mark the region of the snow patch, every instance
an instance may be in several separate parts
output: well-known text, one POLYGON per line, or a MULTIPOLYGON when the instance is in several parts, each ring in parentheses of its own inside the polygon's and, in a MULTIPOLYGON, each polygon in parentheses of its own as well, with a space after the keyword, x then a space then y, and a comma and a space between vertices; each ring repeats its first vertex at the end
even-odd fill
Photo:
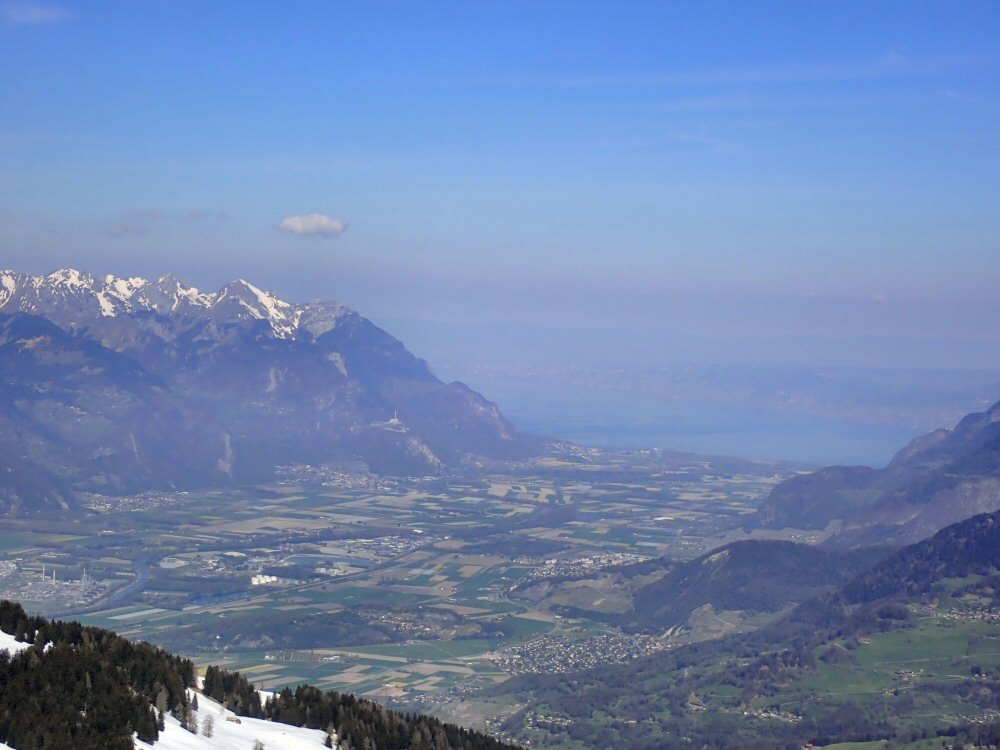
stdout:
POLYGON ((106 317, 115 317, 116 313, 115 309, 111 302, 107 298, 106 293, 103 291, 97 294, 97 298, 101 309, 101 314, 106 317))
POLYGON ((130 299, 135 293, 147 285, 148 282, 144 279, 139 277, 124 279, 108 276, 106 279, 106 284, 114 293, 119 299, 126 300, 130 299))
POLYGON ((70 288, 93 288, 93 280, 75 269, 61 269, 41 278, 48 281, 54 285, 63 286, 70 288))
POLYGON ((8 650, 11 655, 18 653, 30 647, 31 644, 17 641, 13 635, 0 631, 0 650, 8 650))
POLYGON ((13 296, 17 289, 17 282, 12 272, 3 272, 0 275, 0 308, 13 296))

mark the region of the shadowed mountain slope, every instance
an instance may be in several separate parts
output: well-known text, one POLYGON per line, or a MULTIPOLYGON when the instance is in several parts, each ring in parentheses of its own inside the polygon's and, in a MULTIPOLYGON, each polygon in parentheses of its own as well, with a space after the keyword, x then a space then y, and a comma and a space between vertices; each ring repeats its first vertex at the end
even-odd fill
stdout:
POLYGON ((848 545, 886 543, 903 544, 919 540, 950 524, 977 514, 1000 509, 1000 406, 999 402, 986 411, 965 416, 952 430, 941 429, 915 440, 897 454, 886 468, 876 470, 865 467, 828 467, 810 474, 794 477, 775 487, 754 520, 757 527, 823 529, 833 524, 840 527, 833 543, 848 545))

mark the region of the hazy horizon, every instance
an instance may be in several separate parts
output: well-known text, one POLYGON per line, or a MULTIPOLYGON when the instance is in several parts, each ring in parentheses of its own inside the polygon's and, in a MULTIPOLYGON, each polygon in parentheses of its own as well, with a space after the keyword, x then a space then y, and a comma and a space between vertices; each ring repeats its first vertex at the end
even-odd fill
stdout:
POLYGON ((306 1, 295 6, 36 2, 0 2, 0 266, 37 274, 68 266, 99 274, 158 276, 168 272, 206 290, 241 276, 290 300, 337 299, 389 329, 447 379, 490 382, 476 374, 508 362, 519 377, 547 368, 637 369, 689 365, 851 367, 975 372, 1000 373, 1000 213, 999 55, 1000 7, 993 3, 907 4, 442 3, 346 6, 306 1))

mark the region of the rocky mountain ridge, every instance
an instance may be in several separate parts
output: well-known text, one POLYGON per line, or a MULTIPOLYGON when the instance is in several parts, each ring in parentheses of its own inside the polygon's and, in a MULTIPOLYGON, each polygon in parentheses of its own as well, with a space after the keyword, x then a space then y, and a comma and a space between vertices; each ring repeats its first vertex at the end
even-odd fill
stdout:
POLYGON ((0 313, 20 312, 41 315, 61 325, 75 327, 90 325, 101 318, 114 318, 120 315, 146 312, 164 316, 187 316, 224 322, 261 320, 266 322, 275 338, 292 338, 301 330, 320 336, 334 326, 338 317, 357 313, 335 303, 294 305, 241 279, 225 285, 216 293, 207 293, 186 284, 169 274, 152 281, 139 277, 117 277, 109 274, 102 278, 72 269, 61 269, 46 275, 33 276, 8 270, 0 272, 0 313))

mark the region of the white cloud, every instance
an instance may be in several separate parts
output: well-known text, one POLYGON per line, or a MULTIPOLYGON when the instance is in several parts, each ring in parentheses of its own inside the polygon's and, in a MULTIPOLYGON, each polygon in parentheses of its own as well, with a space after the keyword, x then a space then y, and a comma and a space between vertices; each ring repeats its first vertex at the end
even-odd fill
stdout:
POLYGON ((320 213, 313 213, 300 216, 288 216, 281 221, 279 228, 301 236, 328 237, 336 237, 346 230, 348 224, 345 220, 328 216, 320 213))
POLYGON ((8 2, 0 4, 0 14, 11 24, 41 24, 58 22, 68 19, 70 15, 69 11, 62 7, 56 5, 31 2, 8 2))

